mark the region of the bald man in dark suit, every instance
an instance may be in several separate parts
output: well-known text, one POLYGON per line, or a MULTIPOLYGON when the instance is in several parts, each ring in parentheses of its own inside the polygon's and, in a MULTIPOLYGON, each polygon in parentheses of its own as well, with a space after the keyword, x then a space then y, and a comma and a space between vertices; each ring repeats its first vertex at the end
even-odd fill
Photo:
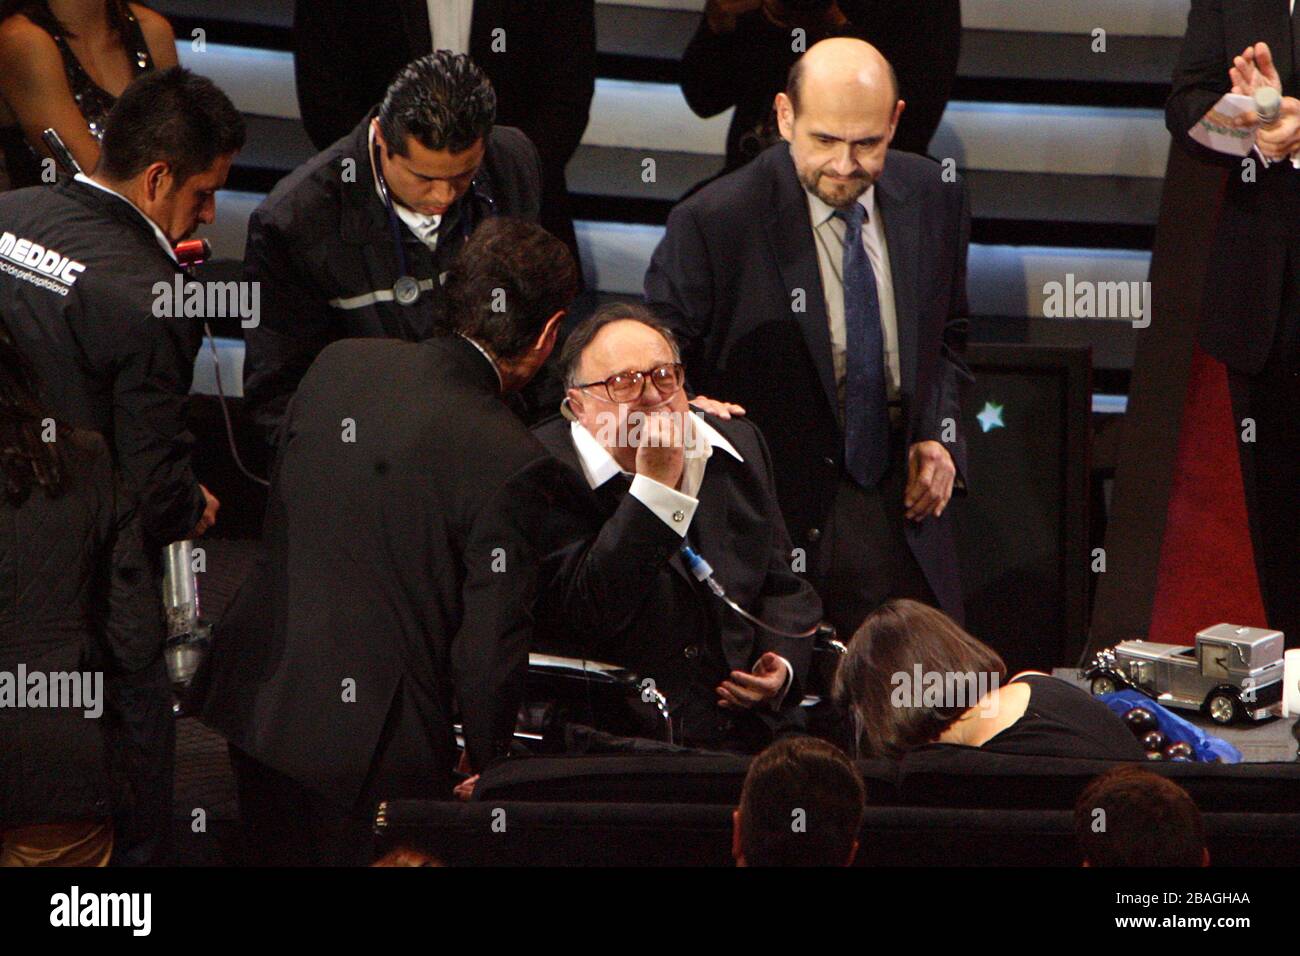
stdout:
POLYGON ((962 593, 948 505, 953 491, 964 487, 965 445, 959 421, 961 388, 970 376, 961 358, 965 339, 965 272, 970 221, 961 180, 930 159, 888 149, 903 110, 892 69, 876 49, 859 40, 836 37, 813 46, 794 69, 787 92, 777 95, 777 118, 785 141, 770 148, 748 165, 700 190, 675 208, 645 279, 646 298, 679 336, 691 386, 745 406, 771 447, 779 499, 794 543, 837 631, 850 636, 872 609, 890 597, 910 597, 938 606, 960 622, 963 616, 962 593))

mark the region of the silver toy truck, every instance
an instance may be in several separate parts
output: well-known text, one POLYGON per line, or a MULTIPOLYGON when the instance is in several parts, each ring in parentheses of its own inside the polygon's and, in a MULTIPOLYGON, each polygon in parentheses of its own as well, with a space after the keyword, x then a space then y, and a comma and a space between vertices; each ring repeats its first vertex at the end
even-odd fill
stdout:
POLYGON ((1123 689, 1135 689, 1167 707, 1199 710, 1217 724, 1225 725, 1239 719, 1261 720, 1269 715, 1282 696, 1284 637, 1280 631, 1219 624, 1198 633, 1193 647, 1136 640, 1126 641, 1097 653, 1081 671, 1095 696, 1123 689))

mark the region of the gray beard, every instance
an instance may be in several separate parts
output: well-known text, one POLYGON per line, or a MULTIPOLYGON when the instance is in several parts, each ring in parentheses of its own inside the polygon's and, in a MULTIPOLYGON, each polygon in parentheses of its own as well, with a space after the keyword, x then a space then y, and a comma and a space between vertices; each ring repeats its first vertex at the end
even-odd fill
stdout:
POLYGON ((872 184, 871 178, 865 176, 856 182, 862 186, 842 201, 823 192, 817 184, 821 175, 817 174, 806 177, 801 173, 798 178, 805 189, 833 208, 842 209, 848 208, 862 196, 872 184))

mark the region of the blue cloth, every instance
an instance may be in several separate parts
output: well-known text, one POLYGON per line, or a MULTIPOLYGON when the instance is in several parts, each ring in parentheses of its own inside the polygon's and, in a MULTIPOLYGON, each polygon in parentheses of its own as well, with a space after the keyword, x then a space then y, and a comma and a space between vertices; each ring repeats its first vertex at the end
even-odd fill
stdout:
POLYGON ((846 471, 861 487, 870 488, 878 484, 889 464, 890 436, 884 358, 884 345, 879 297, 874 272, 863 241, 862 230, 867 210, 856 200, 848 210, 836 210, 834 215, 845 222, 846 228, 842 265, 846 348, 846 374, 844 406, 846 471))
POLYGON ((1164 734, 1170 743, 1182 741, 1192 746, 1194 760, 1201 762, 1239 763, 1243 759, 1240 751, 1228 742, 1205 732, 1193 724, 1173 713, 1142 693, 1134 690, 1123 690, 1099 696, 1100 700, 1121 718, 1132 708, 1141 707, 1151 712, 1155 717, 1158 729, 1164 734))

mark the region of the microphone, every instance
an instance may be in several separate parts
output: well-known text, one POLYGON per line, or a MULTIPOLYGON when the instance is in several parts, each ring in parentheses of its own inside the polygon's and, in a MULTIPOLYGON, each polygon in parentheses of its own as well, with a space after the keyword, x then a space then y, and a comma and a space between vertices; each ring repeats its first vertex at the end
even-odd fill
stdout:
POLYGON ((1256 90, 1253 97, 1257 114, 1258 114, 1260 128, 1268 129, 1275 125, 1280 115, 1281 105, 1281 95, 1273 87, 1265 86, 1256 90))

